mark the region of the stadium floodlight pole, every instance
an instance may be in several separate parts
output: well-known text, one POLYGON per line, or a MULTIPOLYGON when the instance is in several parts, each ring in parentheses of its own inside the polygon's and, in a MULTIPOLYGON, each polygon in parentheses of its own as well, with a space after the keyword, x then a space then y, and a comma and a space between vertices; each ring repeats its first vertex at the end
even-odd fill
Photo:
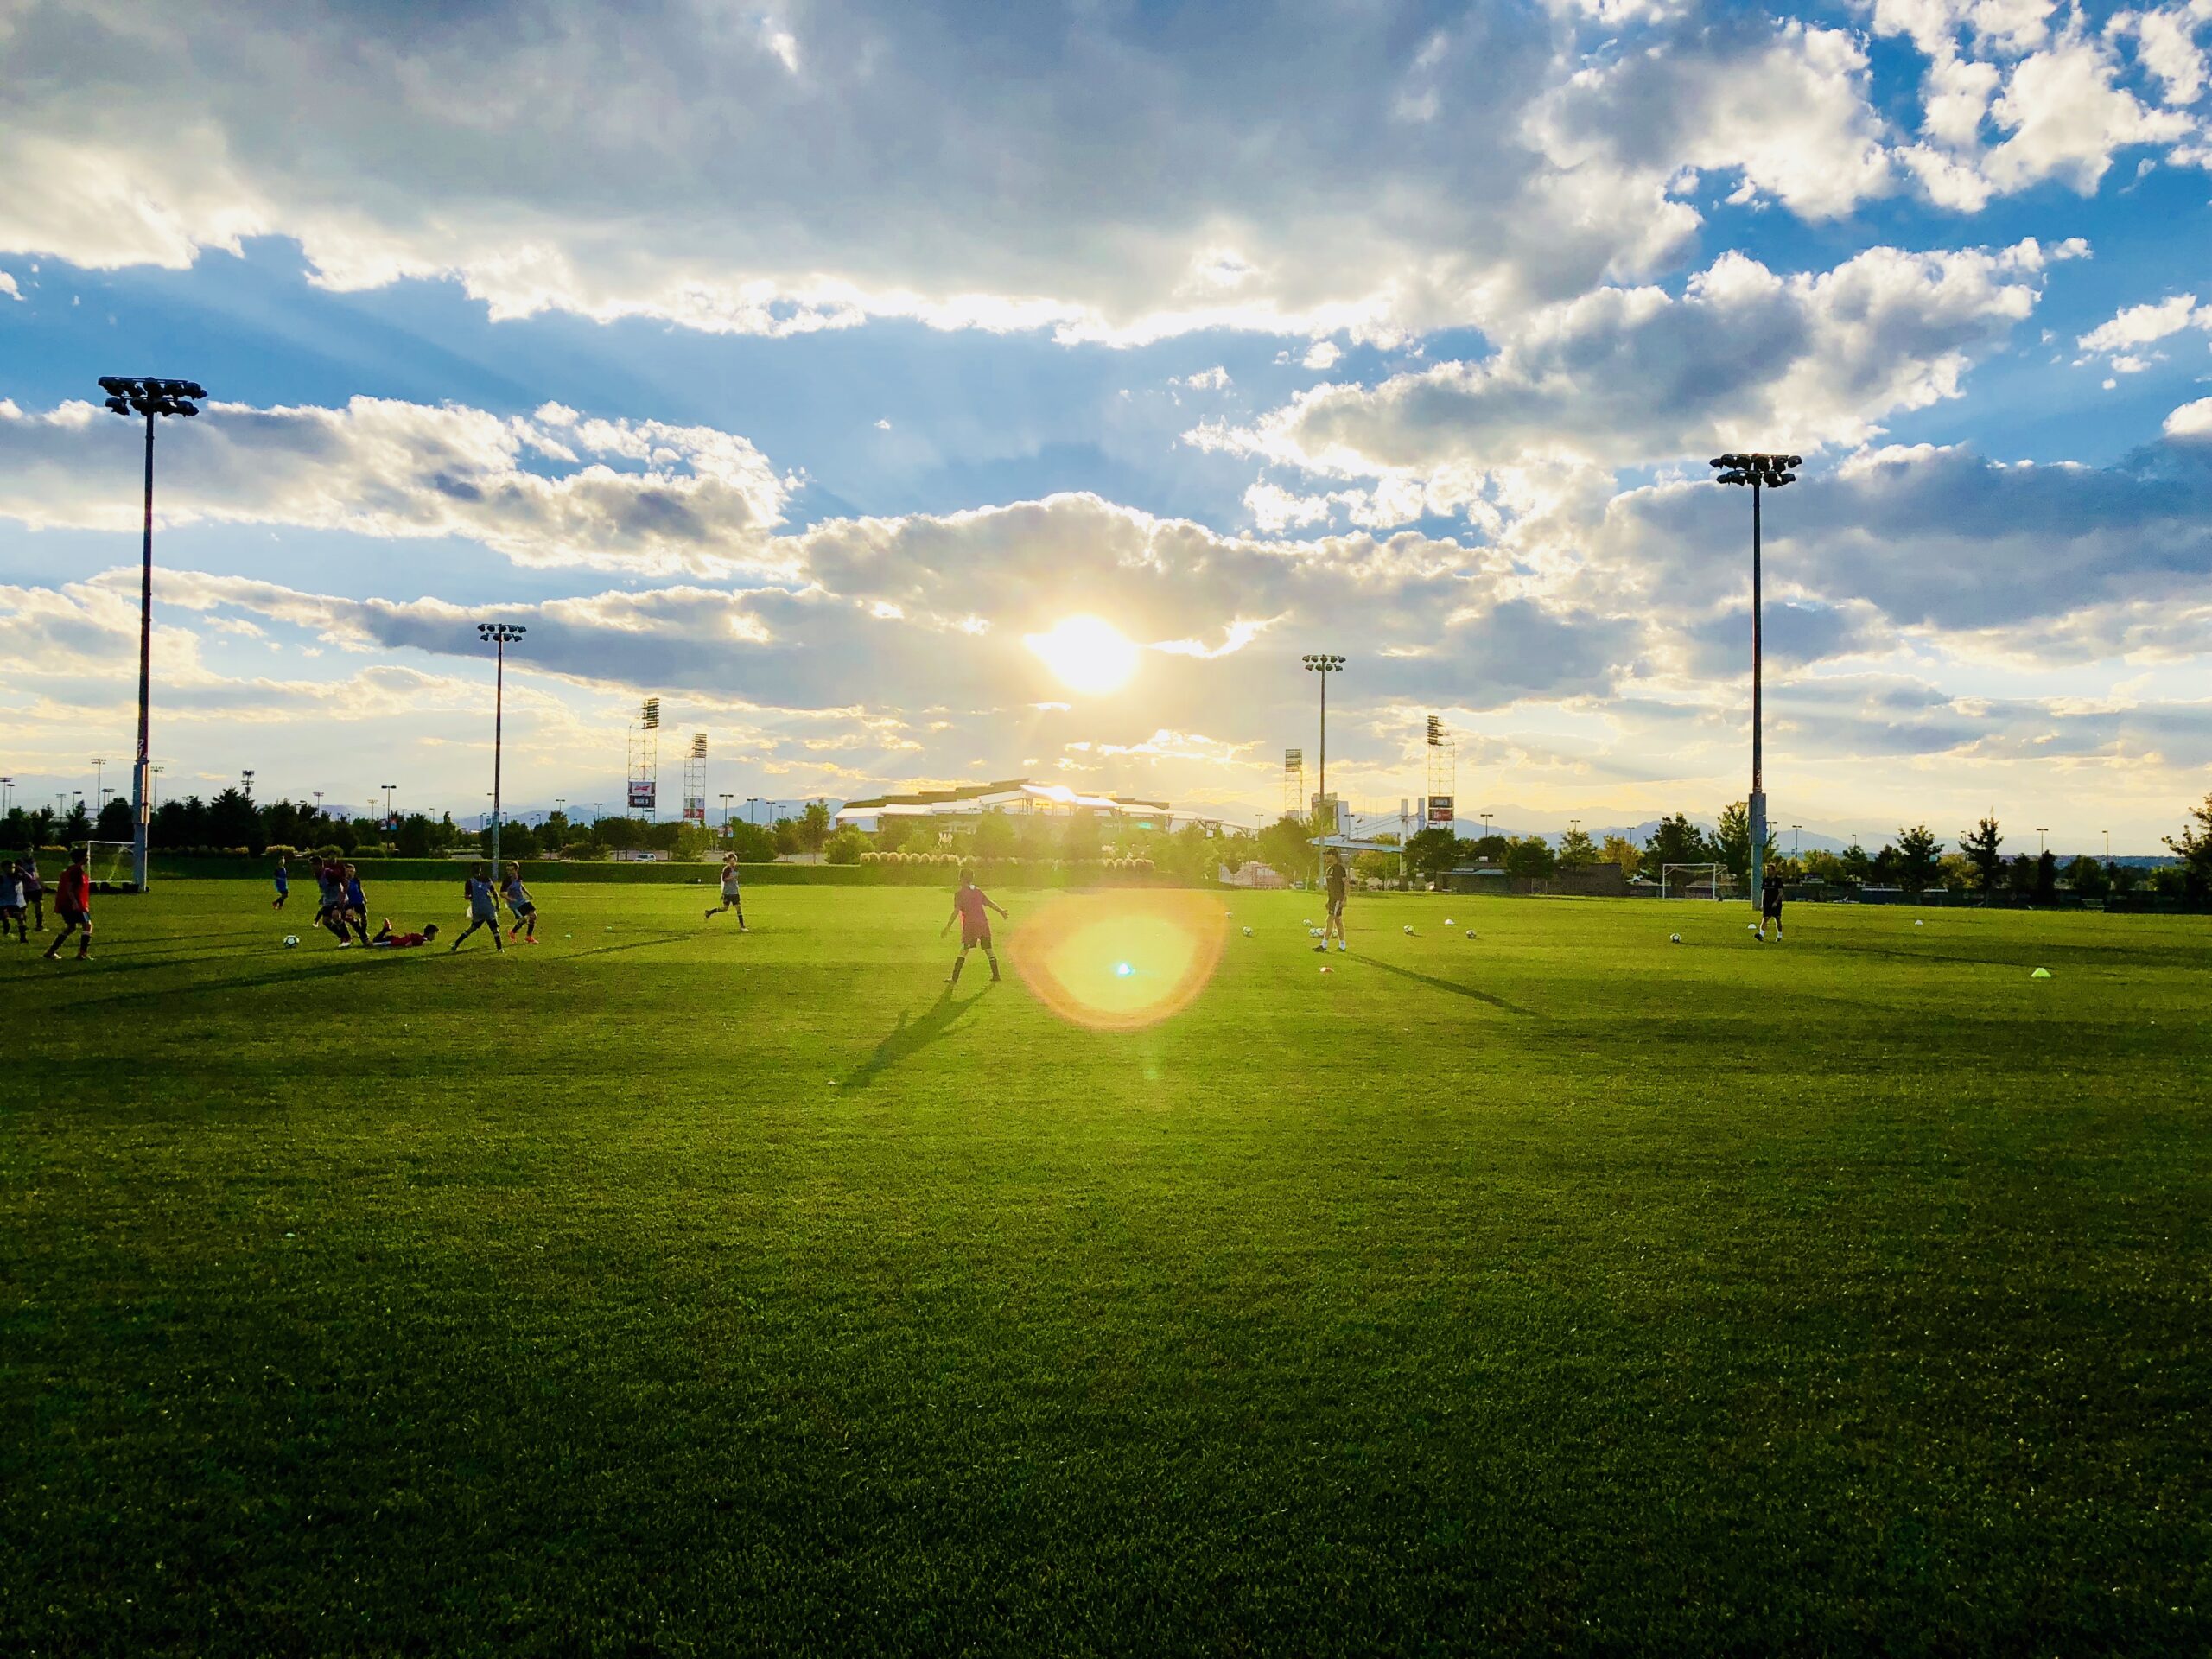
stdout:
POLYGON ((96 819, 105 803, 105 793, 104 783, 105 757, 90 757, 95 767, 95 804, 94 814, 96 819))
POLYGON ((495 645, 495 723, 494 774, 491 821, 493 880, 496 887, 499 878, 501 769, 503 741, 504 652, 505 644, 519 641, 528 631, 524 626, 501 623, 478 624, 479 638, 495 645))
POLYGON ((2036 826, 2039 839, 2039 856, 2047 850, 2047 837, 2048 829, 2044 826, 2036 826))
POLYGON ((250 801, 253 779, 256 774, 254 769, 242 769, 241 776, 243 791, 250 801))
POLYGON ((733 792, 721 792, 720 797, 724 808, 724 820, 722 829, 722 839, 727 842, 729 838, 730 830, 731 803, 734 798, 733 792))
POLYGON ((141 892, 147 887, 150 806, 149 785, 154 461, 156 418, 194 417, 208 394, 198 383, 188 380, 109 376, 99 378, 106 408, 121 416, 145 420, 144 480, 137 741, 133 772, 133 886, 141 892))
POLYGON ((4 816, 12 812, 12 791, 15 779, 10 776, 0 776, 0 816, 4 816))
POLYGON ((1802 457, 1792 454, 1732 452, 1710 461, 1720 485, 1749 486, 1752 493, 1752 778, 1748 807, 1750 849, 1750 898, 1754 909, 1762 908, 1766 811, 1763 778, 1763 683, 1761 495, 1763 489, 1784 487, 1794 481, 1802 457))
MULTIPOLYGON (((1319 707, 1319 796, 1325 808, 1329 798, 1326 785, 1326 688, 1329 675, 1343 671, 1345 659, 1343 656, 1331 653, 1312 653, 1302 657, 1304 669, 1319 675, 1320 689, 1319 707)), ((1328 833, 1334 833, 1332 823, 1328 829, 1328 833)))

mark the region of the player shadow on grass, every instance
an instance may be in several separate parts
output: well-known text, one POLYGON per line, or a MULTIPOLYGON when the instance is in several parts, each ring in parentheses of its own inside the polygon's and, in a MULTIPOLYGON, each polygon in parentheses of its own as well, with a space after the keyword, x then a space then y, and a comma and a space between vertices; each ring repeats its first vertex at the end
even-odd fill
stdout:
POLYGON ((963 1001, 957 1000, 950 985, 917 1017, 902 1011, 893 1029, 881 1041, 871 1055, 844 1080, 843 1087, 861 1087, 945 1035, 982 1001, 982 993, 963 1001))
POLYGON ((1388 973, 1407 978, 1428 987, 1471 999, 1516 1015, 1532 1019, 1541 1017, 1535 1011, 1513 1003, 1494 995, 1462 984, 1414 971, 1370 956, 1363 958, 1369 964, 1388 973))

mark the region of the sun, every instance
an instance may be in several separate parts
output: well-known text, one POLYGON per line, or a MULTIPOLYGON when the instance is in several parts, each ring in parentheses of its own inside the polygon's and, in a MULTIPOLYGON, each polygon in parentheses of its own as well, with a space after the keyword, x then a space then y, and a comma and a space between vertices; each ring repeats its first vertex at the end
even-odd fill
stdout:
POLYGON ((1025 643, 1070 690, 1095 696, 1116 690, 1128 683, 1137 669, 1140 648, 1109 623, 1094 616, 1078 615, 1062 620, 1047 632, 1025 636, 1025 643))

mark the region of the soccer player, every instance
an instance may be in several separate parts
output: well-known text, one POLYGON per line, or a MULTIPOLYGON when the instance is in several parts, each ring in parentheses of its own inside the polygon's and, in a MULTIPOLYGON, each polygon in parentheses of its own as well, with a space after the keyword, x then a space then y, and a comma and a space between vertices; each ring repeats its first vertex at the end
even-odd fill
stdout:
POLYGON ((440 930, 435 923, 428 923, 421 931, 397 934, 392 933, 391 920, 387 918, 383 920, 378 934, 368 941, 370 948, 411 948, 423 946, 437 937, 440 930))
POLYGON ((732 852, 726 855, 721 873, 721 905, 705 911, 705 917, 709 919, 724 911, 733 910, 737 913, 739 931, 742 933, 748 931, 742 913, 740 874, 737 855, 732 852))
POLYGON ((0 936, 4 936, 9 922, 13 921, 18 942, 27 942, 22 880, 19 865, 10 863, 0 867, 0 936))
POLYGON ((481 927, 490 926, 496 950, 503 953, 504 944, 499 923, 499 895, 486 874, 486 866, 475 865, 464 885, 470 912, 470 924, 450 948, 456 953, 468 938, 481 927))
POLYGON ((24 903, 31 916, 35 931, 45 932, 44 904, 45 887, 37 864, 35 853, 31 853, 20 861, 18 869, 22 877, 24 903))
POLYGON ((1770 920, 1774 930, 1773 937, 1776 942, 1781 942, 1784 888, 1781 880, 1764 882, 1762 894, 1762 912, 1757 935, 1763 941, 1766 938, 1765 925, 1770 920))
POLYGON ((57 914, 62 928, 43 957, 53 962, 73 930, 81 935, 77 960, 89 961, 93 927, 90 907, 90 880, 86 865, 86 855, 81 848, 72 853, 69 864, 60 877, 56 893, 57 914))
POLYGON ((286 904, 289 895, 289 873, 287 857, 280 855, 273 874, 275 897, 272 902, 272 909, 281 911, 286 904))
POLYGON ((995 955, 988 911, 995 911, 1003 918, 1008 913, 988 898, 976 884, 971 870, 963 869, 961 885, 954 895, 952 912, 940 931, 940 938, 957 918, 962 925, 963 944, 947 984, 957 985, 970 950, 981 947, 991 965, 991 982, 998 982, 1001 976, 995 955))
POLYGON ((1316 951, 1325 952, 1332 935, 1335 938, 1340 952, 1348 950, 1344 930, 1344 913, 1348 891, 1348 874, 1340 849, 1332 848, 1328 851, 1325 863, 1325 880, 1326 893, 1326 912, 1322 939, 1314 948, 1316 951))
POLYGON ((345 925, 350 923, 362 944, 366 945, 370 940, 365 927, 365 898, 355 865, 348 861, 343 865, 343 878, 341 890, 342 906, 340 916, 341 934, 345 925))
POLYGON ((318 908, 314 919, 315 925, 334 933, 342 947, 348 944, 343 917, 344 896, 342 866, 335 860, 326 860, 318 855, 315 860, 314 871, 318 887, 318 908))
POLYGON ((509 940, 513 939, 517 931, 524 931, 524 943, 534 945, 537 906, 524 884, 519 863, 509 862, 506 867, 505 896, 515 919, 507 934, 509 940))

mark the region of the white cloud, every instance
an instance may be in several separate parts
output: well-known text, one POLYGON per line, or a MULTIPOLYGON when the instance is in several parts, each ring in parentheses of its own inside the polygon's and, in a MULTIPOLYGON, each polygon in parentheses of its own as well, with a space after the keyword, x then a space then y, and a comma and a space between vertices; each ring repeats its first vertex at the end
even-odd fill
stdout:
POLYGON ((1170 385, 1194 391, 1222 391, 1231 385, 1231 377, 1224 366, 1216 365, 1183 377, 1171 378, 1170 385))
POLYGON ((22 296, 16 278, 9 272, 0 271, 0 295, 20 302, 22 296))
POLYGON ((2125 308, 2104 323, 2079 337, 2076 343, 2084 353, 2079 363, 2100 355, 2108 357, 2112 369, 2123 373, 2139 372, 2161 359, 2161 353, 2143 354, 2140 349, 2192 328, 2212 333, 2212 305, 2198 307, 2194 294, 2185 293, 2125 308))
POLYGON ((1332 368, 1341 359, 1343 353, 1340 348, 1332 342, 1325 340, 1313 342, 1300 360, 1304 368, 1325 372, 1332 368))
POLYGON ((2212 397, 2180 406, 2171 412, 2164 421, 2163 429, 2169 439, 2182 440, 2212 439, 2212 397))

